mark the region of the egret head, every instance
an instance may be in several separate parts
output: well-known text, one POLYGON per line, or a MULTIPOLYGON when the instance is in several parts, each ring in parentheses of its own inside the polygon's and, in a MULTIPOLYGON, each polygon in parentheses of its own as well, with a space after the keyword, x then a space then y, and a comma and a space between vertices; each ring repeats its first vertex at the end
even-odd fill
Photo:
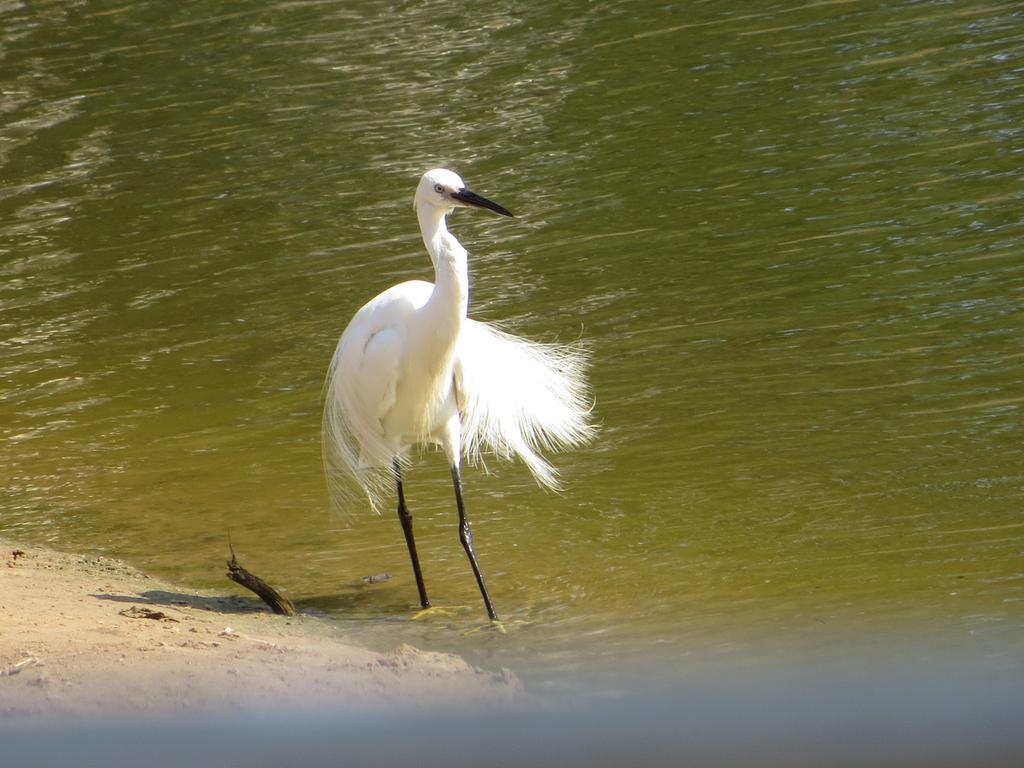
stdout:
POLYGON ((440 209, 447 213, 457 207, 475 207, 484 208, 506 216, 514 215, 500 205, 468 190, 460 176, 452 171, 445 169, 433 169, 423 175, 418 186, 414 200, 414 208, 426 205, 440 209))

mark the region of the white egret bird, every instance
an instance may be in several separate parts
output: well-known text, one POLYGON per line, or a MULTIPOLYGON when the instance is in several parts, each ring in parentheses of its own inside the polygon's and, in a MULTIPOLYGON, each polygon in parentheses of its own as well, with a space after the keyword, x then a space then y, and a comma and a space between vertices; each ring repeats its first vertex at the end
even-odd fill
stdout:
POLYGON ((449 461, 459 519, 459 538, 467 555, 491 620, 497 619, 473 545, 473 538, 464 504, 460 468, 462 454, 475 463, 483 451, 522 459, 540 484, 558 489, 557 472, 539 451, 582 445, 592 437, 588 389, 584 376, 586 357, 580 347, 531 342, 467 317, 469 298, 468 253, 446 227, 446 217, 457 207, 479 207, 512 217, 507 209, 468 190, 458 174, 441 168, 423 174, 413 200, 423 239, 434 266, 435 283, 413 280, 390 287, 363 306, 354 316, 339 340, 326 380, 323 425, 324 459, 329 478, 354 477, 375 509, 392 481, 397 485, 398 510, 423 609, 429 604, 414 540, 412 516, 406 504, 401 475, 412 445, 433 444, 442 447, 449 461))

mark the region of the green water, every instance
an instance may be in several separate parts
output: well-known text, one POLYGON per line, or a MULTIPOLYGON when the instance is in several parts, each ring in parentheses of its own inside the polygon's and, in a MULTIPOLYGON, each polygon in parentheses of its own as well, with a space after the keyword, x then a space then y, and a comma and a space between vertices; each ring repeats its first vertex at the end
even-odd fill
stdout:
POLYGON ((191 587, 231 589, 221 575, 228 534, 247 566, 364 642, 457 650, 484 664, 510 666, 537 686, 558 687, 651 663, 671 675, 785 657, 834 661, 848 649, 905 648, 925 656, 955 652, 1018 665, 1024 634, 1024 17, 1015 2, 646 3, 82 2, 0 3, 0 535, 116 556, 191 587), (485 614, 456 535, 456 517, 444 458, 426 452, 406 480, 428 587, 436 604, 469 607, 453 617, 410 622, 417 596, 397 518, 354 508, 341 518, 329 514, 319 455, 320 386, 339 333, 362 302, 398 280, 431 277, 410 204, 418 174, 436 164, 456 168, 475 190, 515 210, 516 220, 459 212, 451 225, 472 253, 472 313, 538 339, 587 339, 601 436, 592 447, 558 458, 568 488, 562 496, 540 491, 519 465, 466 471, 467 502, 482 565, 508 632, 479 631, 485 614), (361 577, 384 572, 393 579, 367 586, 361 577))

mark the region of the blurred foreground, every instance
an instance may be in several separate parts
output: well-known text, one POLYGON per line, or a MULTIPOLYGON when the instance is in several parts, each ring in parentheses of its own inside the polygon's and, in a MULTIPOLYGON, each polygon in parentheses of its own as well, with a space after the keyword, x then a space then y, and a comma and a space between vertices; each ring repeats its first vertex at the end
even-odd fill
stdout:
POLYGON ((1024 691, 1019 674, 1001 678, 963 666, 927 669, 882 665, 855 679, 823 675, 807 678, 795 669, 773 678, 745 679, 743 675, 677 690, 635 691, 619 699, 555 708, 539 706, 503 712, 425 715, 421 712, 369 713, 350 708, 240 717, 180 717, 160 720, 38 721, 29 726, 0 722, 4 764, 21 768, 73 764, 82 768, 130 766, 302 766, 367 765, 466 766, 666 766, 691 765, 766 766, 1019 766, 1024 764, 1024 731, 1021 720, 1024 691))

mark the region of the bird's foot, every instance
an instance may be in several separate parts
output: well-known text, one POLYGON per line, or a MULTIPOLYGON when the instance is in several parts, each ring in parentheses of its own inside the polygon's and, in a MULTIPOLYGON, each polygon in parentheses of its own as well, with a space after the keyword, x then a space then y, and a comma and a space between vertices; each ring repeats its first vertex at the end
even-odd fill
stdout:
POLYGON ((422 609, 412 616, 411 620, 416 621, 434 617, 453 617, 470 609, 470 606, 432 606, 422 609))
POLYGON ((462 636, 467 636, 486 631, 496 632, 502 634, 508 634, 509 630, 526 625, 530 622, 520 619, 507 620, 493 619, 485 623, 470 629, 464 632, 462 636))
POLYGON ((492 619, 485 624, 481 624, 462 633, 464 637, 476 634, 485 631, 493 631, 502 634, 507 634, 505 622, 499 619, 492 619))

